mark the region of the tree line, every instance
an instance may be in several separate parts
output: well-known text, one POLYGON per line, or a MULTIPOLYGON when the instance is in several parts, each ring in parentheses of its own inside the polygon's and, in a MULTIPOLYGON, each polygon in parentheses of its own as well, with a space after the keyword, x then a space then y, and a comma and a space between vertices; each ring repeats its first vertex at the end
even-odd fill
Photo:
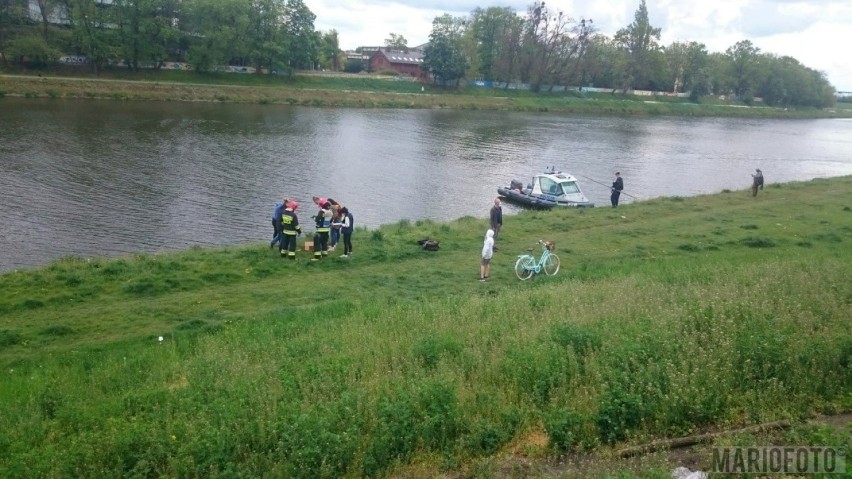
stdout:
POLYGON ((33 20, 28 13, 28 0, 0 0, 0 49, 9 58, 47 66, 66 53, 86 55, 96 73, 111 62, 123 61, 135 71, 146 65, 157 65, 164 61, 183 61, 191 64, 196 71, 211 71, 223 65, 250 66, 265 70, 291 73, 296 70, 321 68, 340 69, 342 58, 337 31, 323 32, 314 29, 315 16, 302 0, 37 0, 38 20, 33 20))
MULTIPOLYGON (((515 82, 528 83, 533 91, 545 91, 556 86, 592 86, 626 92, 635 89, 688 94, 695 102, 708 95, 730 95, 750 104, 759 96, 770 106, 832 107, 836 102, 835 91, 823 73, 804 66, 794 58, 763 52, 747 39, 736 43, 722 53, 709 53, 705 45, 698 42, 674 42, 666 47, 660 44, 661 29, 651 26, 645 0, 641 0, 632 22, 611 37, 598 32, 592 19, 576 18, 536 0, 522 15, 507 7, 477 8, 468 16, 456 17, 445 14, 434 19, 422 66, 442 85, 459 86, 463 79, 483 79, 506 85, 515 82)), ((321 32, 314 29, 315 16, 302 0, 36 0, 39 21, 29 18, 27 0, 0 0, 0 49, 10 58, 48 64, 68 52, 87 56, 96 72, 111 62, 122 60, 133 69, 167 60, 188 62, 198 71, 210 71, 221 65, 238 65, 289 73, 302 69, 342 70, 346 62, 336 30, 321 32)), ((405 38, 392 32, 384 44, 399 49, 407 48, 405 38)))
POLYGON ((529 84, 533 92, 556 86, 590 86, 625 91, 632 89, 689 94, 694 102, 707 95, 734 96, 750 105, 759 96, 770 106, 804 106, 821 108, 835 105, 835 90, 823 73, 804 66, 794 58, 761 52, 749 39, 738 42, 722 53, 709 53, 705 45, 698 42, 674 42, 667 46, 660 45, 661 29, 651 26, 645 0, 641 0, 632 23, 620 29, 611 37, 598 33, 592 19, 574 18, 561 11, 552 9, 542 1, 531 4, 524 15, 519 15, 510 8, 502 7, 477 8, 467 17, 454 17, 446 14, 435 19, 424 55, 424 64, 442 84, 457 84, 463 78, 477 78, 506 84, 518 81, 529 84))

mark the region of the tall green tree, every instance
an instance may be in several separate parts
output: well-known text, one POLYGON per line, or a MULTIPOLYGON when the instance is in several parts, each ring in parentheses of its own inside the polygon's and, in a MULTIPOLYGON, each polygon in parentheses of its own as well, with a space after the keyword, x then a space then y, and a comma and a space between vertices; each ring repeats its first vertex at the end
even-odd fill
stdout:
POLYGON ((468 62, 464 55, 461 43, 466 22, 464 18, 444 14, 434 19, 428 45, 425 49, 423 59, 422 68, 434 75, 435 81, 445 85, 452 82, 457 89, 464 76, 468 66, 468 62))
POLYGON ((763 84, 758 88, 757 92, 767 104, 774 106, 811 107, 821 108, 834 106, 834 90, 825 78, 824 74, 806 67, 794 58, 787 56, 764 55, 762 62, 766 65, 769 74, 763 84))
MULTIPOLYGON (((34 4, 40 21, 45 39, 47 39, 48 30, 52 21, 68 13, 71 9, 66 9, 67 5, 55 0, 35 0, 34 4)), ((17 2, 21 4, 20 0, 17 2)))
POLYGON ((495 80, 506 82, 504 88, 508 89, 509 83, 519 78, 520 58, 522 51, 521 41, 524 30, 524 20, 517 15, 508 21, 506 26, 499 38, 501 44, 500 53, 495 65, 495 80))
POLYGON ((6 42, 4 50, 7 55, 16 62, 21 63, 26 59, 28 63, 32 65, 43 66, 54 64, 58 58, 62 55, 62 52, 47 42, 43 35, 32 32, 28 34, 22 34, 6 42))
POLYGON ((728 56, 723 53, 717 52, 713 52, 707 56, 707 64, 708 82, 710 86, 710 93, 717 95, 726 95, 730 93, 730 86, 732 82, 728 56))
POLYGON ((574 29, 575 37, 574 43, 575 49, 573 56, 574 63, 572 75, 569 81, 571 84, 584 85, 587 79, 587 61, 595 54, 594 47, 594 39, 597 34, 597 30, 592 19, 581 19, 574 29))
POLYGON ((33 23, 28 16, 27 2, 22 0, 0 0, 0 52, 4 53, 2 59, 5 63, 10 60, 21 63, 25 59, 32 63, 45 65, 53 63, 61 54, 55 37, 56 29, 51 28, 50 20, 55 8, 54 3, 47 0, 39 0, 36 5, 39 9, 40 24, 41 28, 37 29, 33 27, 33 23))
POLYGON ((247 44, 251 22, 251 8, 248 0, 192 0, 185 5, 187 11, 185 26, 190 34, 191 40, 187 53, 188 61, 192 63, 196 70, 202 72, 214 70, 222 65, 227 65, 231 59, 245 57, 248 52, 247 44))
POLYGON ((753 99, 757 87, 761 82, 761 54, 760 49, 753 45, 751 41, 747 40, 743 40, 725 50, 729 60, 730 77, 732 82, 732 89, 734 94, 748 103, 753 99))
POLYGON ((684 85, 684 77, 688 62, 687 45, 683 42, 675 42, 664 48, 664 53, 666 60, 668 71, 672 84, 672 92, 677 93, 683 91, 684 85))
POLYGON ((625 82, 627 59, 626 52, 617 46, 612 38, 600 34, 591 36, 588 49, 590 53, 585 56, 581 66, 582 70, 582 76, 581 85, 590 85, 601 88, 622 88, 625 82))
POLYGON ((320 63, 323 68, 333 71, 339 71, 345 62, 345 58, 339 46, 339 35, 337 31, 333 29, 332 30, 321 34, 321 40, 319 49, 320 63))
POLYGON ((707 71, 708 55, 705 45, 697 42, 674 42, 663 50, 666 61, 669 78, 674 93, 696 90, 697 96, 702 96, 710 91, 707 81, 707 71))
POLYGON ((166 59, 168 50, 175 46, 180 36, 179 30, 171 23, 175 17, 177 6, 174 0, 115 0, 113 7, 113 14, 120 42, 119 47, 119 54, 127 63, 129 68, 136 70, 140 68, 140 63, 157 63, 166 59))
POLYGON ((627 85, 636 88, 647 88, 651 75, 651 63, 654 59, 652 54, 657 51, 661 32, 661 28, 654 28, 650 23, 645 0, 642 0, 634 16, 634 22, 617 32, 615 36, 615 41, 628 55, 627 74, 625 78, 627 85))
POLYGON ((311 69, 316 66, 314 62, 318 57, 318 39, 315 34, 314 23, 316 16, 305 4, 302 0, 288 0, 285 9, 284 30, 288 39, 288 48, 287 55, 290 69, 311 69))
POLYGON ((384 44, 386 48, 393 50, 407 52, 409 51, 408 43, 406 38, 402 35, 394 33, 390 33, 384 44))
POLYGON ((560 11, 551 11, 542 0, 529 6, 526 21, 526 29, 522 42, 523 60, 521 68, 521 78, 524 82, 529 83, 532 91, 539 91, 543 83, 553 83, 557 75, 557 69, 561 68, 560 62, 568 43, 567 34, 573 21, 569 16, 560 11))
POLYGON ((108 61, 117 58, 120 52, 117 31, 113 28, 114 22, 113 11, 103 6, 95 0, 72 0, 71 21, 74 40, 79 52, 90 59, 92 69, 96 74, 100 73, 108 61))
POLYGON ((284 0, 250 0, 250 27, 247 33, 248 46, 247 54, 257 73, 261 74, 264 67, 274 71, 285 66, 288 45, 281 19, 285 9, 284 0))
POLYGON ((6 40, 10 37, 10 33, 17 29, 28 21, 27 14, 27 4, 21 0, 0 0, 0 48, 2 48, 6 40))
POLYGON ((574 85, 583 83, 582 72, 582 65, 589 53, 591 45, 591 39, 596 31, 593 22, 589 19, 582 19, 578 22, 569 19, 570 30, 561 34, 555 44, 555 53, 551 63, 549 79, 552 91, 554 85, 574 85))
MULTIPOLYGON (((504 56, 513 56, 519 45, 518 29, 512 28, 520 20, 511 7, 490 7, 486 9, 477 8, 472 13, 468 30, 474 39, 477 67, 475 73, 483 79, 511 81, 501 69, 501 61, 504 56)), ((511 59, 507 63, 514 64, 517 60, 511 59)))

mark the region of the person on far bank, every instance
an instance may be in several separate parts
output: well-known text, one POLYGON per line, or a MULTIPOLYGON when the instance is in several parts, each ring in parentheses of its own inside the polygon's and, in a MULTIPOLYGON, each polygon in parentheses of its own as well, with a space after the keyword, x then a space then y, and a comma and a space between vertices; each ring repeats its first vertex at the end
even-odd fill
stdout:
POLYGON ((752 174, 753 179, 752 190, 752 197, 756 196, 758 192, 758 189, 762 190, 764 183, 764 178, 761 169, 757 168, 755 174, 752 174))
POLYGON ((502 226, 502 212, 501 201, 499 197, 494 199, 494 203, 490 211, 490 227, 494 233, 494 240, 496 241, 502 226))
POLYGON ((618 205, 620 195, 624 188, 623 181, 620 175, 620 172, 615 172, 615 180, 612 185, 611 192, 611 203, 613 208, 616 208, 618 205))
POLYGON ((340 257, 347 258, 352 255, 352 244, 351 239, 354 228, 354 219, 347 207, 343 207, 340 211, 343 217, 341 232, 343 238, 344 252, 340 257))
POLYGON ((480 274, 479 281, 484 282, 489 279, 491 257, 493 256, 494 242, 494 238, 495 232, 490 228, 486 233, 481 253, 480 274))
POLYGON ((296 212, 299 203, 292 200, 287 202, 286 207, 282 215, 281 225, 282 231, 281 238, 281 247, 280 252, 282 258, 286 256, 291 260, 296 260, 296 250, 297 236, 301 235, 301 228, 298 222, 298 218, 296 212))

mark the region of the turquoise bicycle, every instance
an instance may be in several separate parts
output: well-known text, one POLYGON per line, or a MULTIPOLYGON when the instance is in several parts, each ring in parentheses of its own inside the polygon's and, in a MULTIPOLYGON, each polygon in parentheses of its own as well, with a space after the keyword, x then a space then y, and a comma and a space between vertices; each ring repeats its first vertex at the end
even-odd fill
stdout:
POLYGON ((542 245, 542 254, 537 262, 532 252, 533 248, 528 249, 529 254, 519 255, 514 267, 515 273, 520 280, 526 280, 542 271, 549 276, 557 274, 560 267, 560 258, 553 252, 555 247, 553 242, 540 240, 536 243, 542 245))

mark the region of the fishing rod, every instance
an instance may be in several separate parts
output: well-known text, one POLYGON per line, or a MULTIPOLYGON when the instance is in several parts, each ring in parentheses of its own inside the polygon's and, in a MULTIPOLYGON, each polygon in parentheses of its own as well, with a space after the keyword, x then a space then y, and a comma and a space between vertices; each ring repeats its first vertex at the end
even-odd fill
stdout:
MULTIPOLYGON (((610 188, 612 191, 612 187, 603 183, 597 181, 583 175, 576 175, 588 179, 586 180, 593 181, 591 182, 610 188)), ((637 199, 639 199, 637 197, 629 194, 623 191, 620 192, 620 193, 632 198, 637 199)))

